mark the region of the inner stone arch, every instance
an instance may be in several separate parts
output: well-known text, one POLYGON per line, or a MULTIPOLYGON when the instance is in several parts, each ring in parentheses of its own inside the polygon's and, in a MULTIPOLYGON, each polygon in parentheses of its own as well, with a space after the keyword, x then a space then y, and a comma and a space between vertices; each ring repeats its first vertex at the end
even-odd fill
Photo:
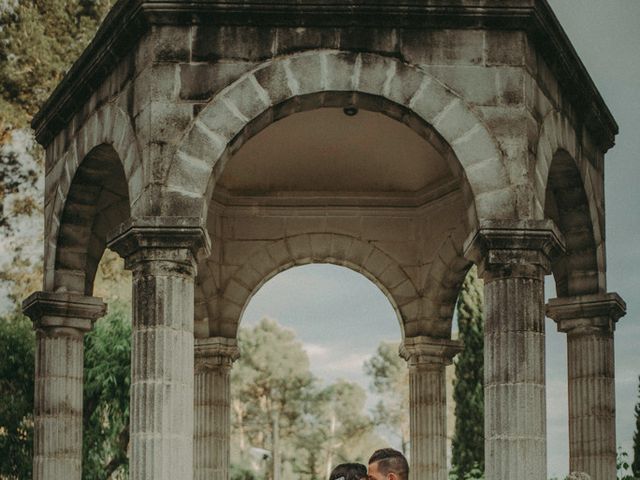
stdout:
POLYGON ((559 149, 553 157, 549 170, 545 202, 545 216, 552 219, 558 226, 565 238, 566 246, 566 253, 557 259, 552 266, 556 287, 557 295, 562 297, 605 292, 606 288, 604 284, 604 265, 598 260, 598 247, 592 220, 592 214, 582 177, 572 156, 565 150, 559 149))
MULTIPOLYGON (((395 312, 403 337, 407 326, 415 325, 418 316, 421 300, 412 280, 401 267, 396 260, 372 244, 350 236, 332 233, 310 233, 288 237, 271 242, 267 242, 257 249, 248 244, 243 247, 249 249, 246 261, 229 275, 216 298, 214 306, 207 309, 208 334, 214 336, 235 337, 240 320, 253 295, 268 281, 281 272, 297 266, 312 264, 331 264, 348 268, 361 274, 375 285, 385 295, 395 312)), ((211 271, 201 270, 198 284, 202 286, 203 296, 208 299, 212 279, 211 271)), ((201 323, 206 319, 197 319, 199 332, 207 328, 201 323)))

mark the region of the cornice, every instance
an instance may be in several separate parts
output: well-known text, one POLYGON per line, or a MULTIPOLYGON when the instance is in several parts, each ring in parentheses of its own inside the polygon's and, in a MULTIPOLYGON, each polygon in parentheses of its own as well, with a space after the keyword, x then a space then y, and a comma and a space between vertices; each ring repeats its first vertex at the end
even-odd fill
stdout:
POLYGON ((104 316, 107 310, 107 305, 99 298, 68 292, 57 292, 39 291, 30 295, 22 304, 23 313, 33 321, 35 328, 46 329, 70 329, 85 332, 90 330, 94 321, 104 316))
POLYGON ((569 297, 562 297, 549 300, 546 306, 546 315, 557 323, 559 331, 567 333, 588 333, 594 331, 612 332, 617 321, 626 314, 626 303, 617 293, 613 292, 569 297))
POLYGON ((436 338, 425 336, 406 337, 399 349, 400 356, 408 362, 412 367, 431 365, 447 365, 451 364, 454 357, 463 350, 463 345, 461 341, 457 340, 436 338))
POLYGON ((292 0, 288 1, 250 0, 205 0, 185 1, 119 0, 105 20, 92 41, 33 119, 32 123, 38 142, 46 146, 70 120, 118 63, 122 60, 151 25, 200 24, 309 27, 348 27, 352 26, 400 28, 487 28, 526 31, 556 76, 564 92, 603 151, 613 146, 618 126, 546 0, 468 0, 464 2, 449 0, 292 0))

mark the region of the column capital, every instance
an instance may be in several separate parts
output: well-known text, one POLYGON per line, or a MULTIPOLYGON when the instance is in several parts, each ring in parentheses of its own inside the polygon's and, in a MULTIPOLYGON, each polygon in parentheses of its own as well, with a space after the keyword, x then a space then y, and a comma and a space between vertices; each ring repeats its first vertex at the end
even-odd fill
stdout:
POLYGON ((126 268, 130 269, 137 261, 153 259, 183 262, 195 260, 201 250, 207 256, 210 251, 210 241, 208 233, 199 217, 140 217, 131 219, 121 225, 109 235, 107 246, 125 259, 126 268))
POLYGON ((406 337, 400 348, 400 356, 407 361, 410 366, 414 367, 426 365, 447 365, 451 364, 454 356, 463 350, 462 342, 457 340, 433 338, 426 336, 406 337))
POLYGON ((91 330, 93 322, 105 315, 107 308, 106 304, 99 298, 68 292, 56 292, 38 291, 30 295, 22 304, 23 313, 31 319, 36 329, 45 329, 49 331, 60 333, 71 333, 80 334, 91 330))
POLYGON ((504 272, 510 276, 530 276, 530 271, 537 272, 540 268, 545 273, 550 273, 551 259, 565 251, 564 238, 552 220, 492 220, 483 222, 478 229, 469 236, 465 242, 464 248, 465 256, 478 265, 480 274, 504 272))
POLYGON ((612 292, 551 299, 546 306, 546 315, 557 323, 558 331, 571 334, 591 333, 600 332, 610 333, 614 331, 616 322, 626 314, 626 303, 617 293, 612 292))
POLYGON ((208 372, 218 370, 221 368, 230 368, 233 362, 238 359, 240 355, 236 339, 223 337, 210 337, 208 338, 196 339, 194 351, 195 359, 195 369, 196 373, 208 372))

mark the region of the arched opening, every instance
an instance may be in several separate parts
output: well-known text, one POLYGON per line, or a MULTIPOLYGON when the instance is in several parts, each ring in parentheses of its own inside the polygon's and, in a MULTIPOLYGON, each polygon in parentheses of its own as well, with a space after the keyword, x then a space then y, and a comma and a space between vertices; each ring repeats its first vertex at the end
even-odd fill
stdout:
POLYGON ((232 454, 232 472, 242 466, 269 479, 273 468, 280 468, 281 478, 326 478, 335 465, 349 461, 365 462, 373 450, 388 445, 399 449, 408 448, 408 409, 404 410, 405 418, 390 418, 382 425, 383 412, 395 411, 408 401, 408 377, 405 363, 397 354, 401 335, 394 318, 396 313, 385 294, 372 282, 352 269, 326 264, 313 264, 291 268, 278 274, 262 285, 244 310, 239 337, 241 357, 231 370, 232 454), (274 467, 274 447, 279 449, 275 456, 280 467, 274 467), (298 395, 306 397, 304 402, 298 402, 298 395), (275 437, 274 428, 280 429, 275 437), (394 390, 400 384, 401 390, 394 390))
POLYGON ((452 314, 457 294, 469 264, 462 256, 462 245, 471 227, 468 216, 473 204, 468 183, 451 147, 429 126, 410 112, 382 98, 344 92, 329 96, 311 95, 286 102, 249 123, 214 167, 207 223, 216 251, 200 265, 196 301, 196 331, 199 336, 213 335, 232 336, 243 306, 243 301, 256 285, 254 277, 264 278, 273 272, 265 264, 278 269, 296 264, 339 260, 349 264, 349 253, 374 275, 394 277, 381 285, 403 301, 397 306, 404 319, 405 334, 449 338, 452 314), (355 252, 355 245, 335 236, 349 236, 362 248, 372 247, 371 251, 355 252), (241 270, 252 280, 238 282, 234 274, 241 270), (326 102, 321 108, 304 109, 318 101, 326 102), (249 262, 248 258, 258 255, 264 258, 249 262), (343 103, 355 111, 335 106, 343 103), (400 287, 405 293, 393 292, 400 287))
POLYGON ((591 211, 585 190, 583 179, 572 157, 565 150, 560 150, 554 155, 549 172, 545 203, 545 216, 553 220, 564 236, 566 245, 566 253, 555 261, 552 267, 558 296, 568 296, 604 292, 603 277, 603 266, 599 265, 597 248, 599 244, 592 219, 593 212, 591 211))
POLYGON ((76 171, 67 195, 60 220, 55 256, 55 269, 53 291, 64 290, 92 296, 95 275, 105 249, 107 235, 118 225, 130 217, 130 207, 127 183, 120 159, 111 145, 100 145, 89 152, 76 171))

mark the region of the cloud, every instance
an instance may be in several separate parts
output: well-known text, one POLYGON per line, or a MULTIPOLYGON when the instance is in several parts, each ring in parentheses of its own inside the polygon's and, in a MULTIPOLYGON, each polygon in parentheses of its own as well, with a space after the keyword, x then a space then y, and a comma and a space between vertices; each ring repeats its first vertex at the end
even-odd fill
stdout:
POLYGON ((303 348, 306 352, 309 357, 311 362, 315 360, 320 360, 326 358, 329 352, 329 349, 323 345, 311 343, 304 343, 303 348))

